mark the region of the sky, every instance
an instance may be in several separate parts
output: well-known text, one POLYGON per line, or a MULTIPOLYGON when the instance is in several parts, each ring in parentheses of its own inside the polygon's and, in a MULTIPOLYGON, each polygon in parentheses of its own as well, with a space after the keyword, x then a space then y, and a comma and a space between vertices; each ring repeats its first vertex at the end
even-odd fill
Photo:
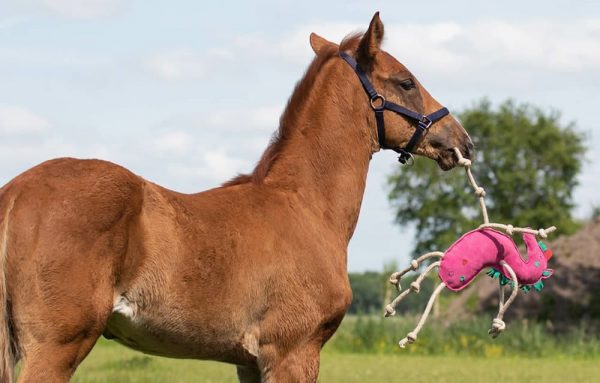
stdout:
MULTIPOLYGON (((314 56, 308 42, 311 31, 338 43, 349 32, 365 30, 374 12, 379 10, 387 31, 383 48, 407 66, 439 102, 458 112, 485 96, 496 104, 508 98, 561 112, 563 123, 573 122, 584 133, 590 149, 575 193, 577 217, 585 218, 600 201, 600 133, 598 109, 600 105, 600 2, 592 0, 550 1, 363 1, 227 1, 209 2, 193 0, 1 0, 0 11, 0 185, 7 182, 21 172, 45 160, 63 156, 104 159, 123 165, 144 178, 181 192, 195 192, 216 186, 238 173, 251 171, 278 125, 278 119, 293 88, 314 56)), ((393 225, 394 213, 387 200, 386 178, 398 165, 393 152, 376 153, 372 161, 358 226, 349 248, 349 271, 380 270, 387 261, 407 262, 413 244, 414 228, 393 225)))

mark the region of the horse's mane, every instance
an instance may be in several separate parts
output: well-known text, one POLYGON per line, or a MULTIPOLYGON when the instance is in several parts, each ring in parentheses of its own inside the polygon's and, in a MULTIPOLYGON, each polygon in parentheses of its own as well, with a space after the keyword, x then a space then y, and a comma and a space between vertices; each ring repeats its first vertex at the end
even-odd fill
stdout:
POLYGON ((253 182, 258 184, 264 180, 275 161, 286 146, 294 126, 293 122, 295 121, 300 110, 303 102, 308 96, 314 85, 318 74, 323 66, 332 58, 337 56, 339 52, 355 47, 362 36, 362 33, 354 33, 345 37, 339 47, 333 45, 324 47, 319 52, 309 66, 301 80, 297 83, 293 92, 280 119, 279 127, 273 135, 267 148, 256 165, 252 173, 248 174, 240 174, 234 178, 224 183, 223 186, 229 186, 253 182))

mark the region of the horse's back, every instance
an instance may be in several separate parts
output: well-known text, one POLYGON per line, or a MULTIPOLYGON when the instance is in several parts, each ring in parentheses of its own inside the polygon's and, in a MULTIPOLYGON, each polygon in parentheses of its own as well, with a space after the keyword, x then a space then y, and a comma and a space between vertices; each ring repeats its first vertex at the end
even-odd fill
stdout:
POLYGON ((51 216, 53 224, 58 224, 62 221, 71 224, 82 220, 98 229, 106 228, 119 219, 116 215, 126 209, 139 209, 141 199, 142 179, 122 167, 106 161, 98 160, 85 160, 70 158, 59 158, 42 163, 22 173, 4 186, 0 204, 4 205, 10 199, 23 210, 35 211, 36 216, 51 216), (60 215, 54 209, 60 210, 60 215))

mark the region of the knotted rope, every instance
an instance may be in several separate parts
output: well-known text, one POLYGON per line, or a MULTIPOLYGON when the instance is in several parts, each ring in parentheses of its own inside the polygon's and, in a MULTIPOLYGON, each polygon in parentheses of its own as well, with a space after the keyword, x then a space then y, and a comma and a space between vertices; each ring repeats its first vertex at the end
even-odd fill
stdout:
POLYGON ((548 228, 542 228, 535 230, 528 228, 515 227, 509 224, 508 225, 497 223, 490 223, 485 200, 486 193, 484 189, 477 184, 471 170, 472 163, 469 159, 465 159, 458 148, 454 148, 454 152, 458 159, 458 165, 464 167, 470 184, 474 191, 474 193, 478 198, 481 209, 483 219, 483 223, 478 228, 488 228, 499 229, 511 236, 517 233, 529 233, 543 238, 547 238, 548 234, 556 230, 555 225, 548 228))
MULTIPOLYGON (((479 202, 483 221, 479 228, 489 228, 502 230, 511 236, 517 233, 529 233, 542 238, 547 238, 548 234, 556 230, 555 226, 535 230, 530 228, 515 227, 509 224, 490 223, 485 200, 486 193, 483 187, 478 185, 471 171, 471 160, 464 158, 458 148, 453 148, 458 160, 458 165, 464 167, 469 182, 479 202)), ((416 271, 422 262, 431 258, 442 259, 445 253, 437 251, 428 253, 410 262, 410 266, 398 272, 393 273, 390 277, 390 282, 396 286, 399 294, 392 302, 385 307, 385 317, 395 315, 395 309, 401 300, 412 292, 419 292, 421 283, 428 273, 440 266, 441 261, 432 262, 411 285, 409 289, 402 291, 400 280, 402 276, 410 271, 416 271)), ((515 272, 504 260, 499 263, 510 276, 512 291, 510 297, 504 302, 504 286, 500 285, 499 296, 499 312, 492 322, 492 327, 488 332, 494 339, 505 330, 506 325, 503 319, 504 314, 516 297, 519 290, 519 284, 515 272)), ((425 310, 418 323, 417 327, 398 343, 401 348, 415 341, 431 310, 434 301, 446 286, 443 282, 432 293, 425 310)))

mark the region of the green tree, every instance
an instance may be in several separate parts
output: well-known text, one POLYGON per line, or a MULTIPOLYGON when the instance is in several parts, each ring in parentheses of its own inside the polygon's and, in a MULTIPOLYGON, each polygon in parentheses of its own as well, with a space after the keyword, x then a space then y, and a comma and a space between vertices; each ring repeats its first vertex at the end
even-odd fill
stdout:
MULTIPOLYGON (((562 124, 558 112, 547 112, 527 104, 517 104, 510 99, 494 109, 489 101, 483 100, 459 114, 461 122, 472 138, 476 151, 472 170, 478 183, 487 190, 486 202, 491 221, 536 228, 556 225, 562 235, 576 231, 578 224, 570 214, 574 206, 573 195, 585 152, 584 135, 576 130, 574 124, 562 124)), ((482 222, 477 201, 461 167, 443 173, 432 160, 417 160, 414 166, 398 168, 389 178, 389 198, 396 211, 396 222, 401 225, 416 224, 417 231, 414 255, 433 250, 444 250, 462 234, 478 226, 482 222)))
POLYGON ((368 314, 376 312, 381 312, 383 308, 382 300, 383 300, 385 285, 385 277, 382 273, 370 271, 359 273, 354 272, 349 274, 349 278, 353 294, 353 298, 351 306, 348 311, 351 314, 368 314))

